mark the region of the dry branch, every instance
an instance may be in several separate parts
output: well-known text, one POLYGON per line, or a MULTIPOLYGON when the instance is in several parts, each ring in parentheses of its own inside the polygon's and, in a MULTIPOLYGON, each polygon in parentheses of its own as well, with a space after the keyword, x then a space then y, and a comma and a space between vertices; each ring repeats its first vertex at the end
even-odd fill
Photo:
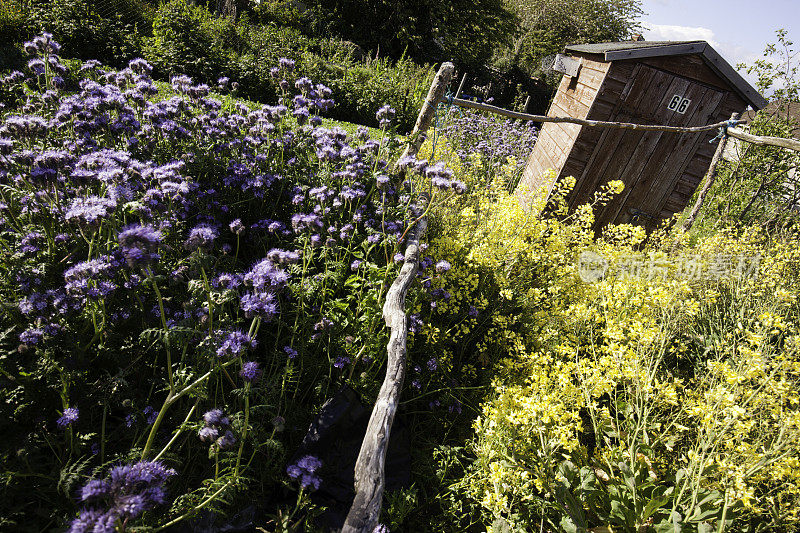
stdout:
POLYGON ((485 111, 515 119, 539 122, 568 123, 586 126, 647 131, 656 131, 678 133, 696 133, 715 130, 721 128, 726 128, 728 136, 759 145, 766 145, 780 147, 800 151, 800 141, 785 138, 760 136, 752 135, 739 128, 733 127, 728 127, 728 121, 701 126, 691 127, 684 127, 600 121, 567 117, 552 117, 540 115, 535 115, 508 110, 490 105, 457 98, 452 98, 452 104, 462 107, 485 111))
MULTIPOLYGON (((428 200, 423 196, 421 206, 423 215, 417 219, 405 251, 405 259, 398 276, 388 290, 382 316, 390 330, 390 338, 387 347, 388 357, 386 374, 374 406, 356 463, 354 475, 355 497, 342 530, 343 533, 373 533, 379 519, 385 483, 385 462, 392 426, 404 380, 407 350, 408 320, 404 305, 407 292, 418 271, 419 259, 419 242, 427 229, 427 220, 424 215, 428 200)), ((441 100, 452 78, 455 69, 452 63, 446 62, 440 68, 435 77, 419 115, 404 155, 416 156, 424 140, 425 135, 436 112, 437 102, 441 100)))
MULTIPOLYGON (((722 158, 727 145, 729 135, 725 134, 720 141, 713 156, 711 163, 705 177, 705 182, 699 193, 696 201, 689 215, 682 224, 681 232, 685 233, 689 231, 701 209, 707 195, 716 178, 717 165, 722 158)), ((735 120, 739 118, 739 113, 733 113, 730 120, 735 120)))
POLYGON ((800 141, 792 139, 778 137, 760 136, 750 134, 739 128, 728 128, 727 133, 730 136, 754 144, 764 146, 772 146, 784 148, 796 151, 800 151, 800 141))
POLYGON ((436 113, 437 104, 442 99, 455 71, 454 65, 450 62, 446 62, 441 65, 434 79, 419 114, 410 138, 410 142, 403 155, 416 155, 425 140, 425 135, 436 113))
POLYGON ((355 467, 355 497, 342 530, 343 533, 372 533, 378 523, 383 495, 385 479, 384 467, 391 429, 405 375, 408 320, 404 305, 407 292, 418 271, 419 255, 419 242, 427 227, 427 220, 423 216, 417 224, 406 248, 405 259, 398 276, 389 289, 383 309, 383 317, 390 330, 390 339, 387 347, 388 357, 386 374, 373 410, 355 467))

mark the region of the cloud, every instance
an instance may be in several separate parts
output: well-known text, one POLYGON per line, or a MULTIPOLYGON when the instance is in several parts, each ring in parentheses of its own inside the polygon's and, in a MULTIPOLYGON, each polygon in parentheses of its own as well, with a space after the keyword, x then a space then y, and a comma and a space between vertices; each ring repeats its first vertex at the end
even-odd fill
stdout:
MULTIPOLYGON (((709 28, 673 25, 665 25, 648 22, 643 22, 643 34, 646 40, 657 41, 669 41, 673 40, 680 41, 703 40, 707 42, 735 68, 738 63, 752 64, 755 60, 761 57, 760 53, 736 44, 718 41, 713 30, 709 28)), ((755 86, 756 78, 740 71, 741 75, 755 86)))
POLYGON ((692 40, 705 40, 717 49, 718 43, 714 38, 714 31, 708 28, 672 25, 664 25, 647 22, 643 22, 644 32, 644 37, 648 40, 658 41, 662 40, 666 41, 673 40, 683 41, 692 40))

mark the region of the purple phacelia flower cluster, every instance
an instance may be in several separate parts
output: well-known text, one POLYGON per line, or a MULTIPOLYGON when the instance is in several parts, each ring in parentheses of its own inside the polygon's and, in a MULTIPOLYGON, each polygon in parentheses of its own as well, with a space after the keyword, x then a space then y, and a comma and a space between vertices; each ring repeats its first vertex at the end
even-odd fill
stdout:
POLYGON ((238 357, 246 353, 248 349, 253 348, 257 345, 257 341, 249 335, 237 330, 238 331, 231 331, 224 336, 222 343, 216 352, 218 357, 224 357, 229 356, 234 357, 238 357))
POLYGON ((212 446, 218 449, 225 449, 232 448, 235 444, 237 440, 230 428, 230 420, 221 409, 214 409, 207 412, 203 415, 204 427, 200 429, 198 435, 201 441, 211 443, 212 446))
POLYGON ((129 266, 146 266, 159 257, 157 251, 162 239, 162 234, 149 225, 144 225, 134 224, 125 227, 118 235, 118 239, 121 250, 129 266))
POLYGON ((445 127, 442 132, 463 163, 467 165, 472 165, 470 155, 479 152, 487 163, 492 166, 506 163, 512 156, 516 161, 518 169, 522 170, 527 160, 528 155, 537 138, 538 129, 529 122, 508 120, 484 113, 474 112, 466 112, 453 118, 452 122, 445 127))
POLYGON ((292 479, 297 480, 303 489, 318 490, 321 483, 321 478, 315 473, 322 467, 322 463, 317 457, 310 455, 306 455, 294 463, 288 466, 286 470, 288 475, 292 479))
POLYGON ((185 243, 186 249, 191 251, 198 250, 210 250, 215 240, 219 235, 218 231, 213 227, 207 224, 199 224, 191 230, 188 238, 185 243))
POLYGON ((73 424, 78 421, 79 417, 79 412, 78 408, 74 407, 69 407, 64 410, 63 415, 56 421, 59 428, 65 429, 73 424))
POLYGON ((252 361, 248 361, 243 364, 241 369, 238 375, 247 383, 251 383, 256 381, 262 376, 262 371, 259 367, 259 363, 252 361))
POLYGON ((116 530, 117 523, 124 523, 142 513, 166 502, 166 492, 165 485, 169 478, 176 475, 175 470, 167 468, 160 462, 141 461, 135 464, 113 467, 106 479, 93 479, 87 482, 80 491, 80 499, 84 506, 78 517, 72 521, 69 533, 110 533, 116 530))

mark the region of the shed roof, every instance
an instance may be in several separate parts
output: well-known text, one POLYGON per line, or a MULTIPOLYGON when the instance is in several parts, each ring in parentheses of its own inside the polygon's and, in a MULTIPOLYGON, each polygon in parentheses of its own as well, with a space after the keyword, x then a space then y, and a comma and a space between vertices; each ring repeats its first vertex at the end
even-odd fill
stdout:
POLYGON ((761 109, 767 105, 767 101, 726 61, 705 41, 626 41, 588 44, 570 45, 565 47, 565 52, 575 52, 593 54, 603 54, 605 61, 679 55, 698 54, 712 70, 729 83, 736 92, 751 106, 755 109, 761 109))

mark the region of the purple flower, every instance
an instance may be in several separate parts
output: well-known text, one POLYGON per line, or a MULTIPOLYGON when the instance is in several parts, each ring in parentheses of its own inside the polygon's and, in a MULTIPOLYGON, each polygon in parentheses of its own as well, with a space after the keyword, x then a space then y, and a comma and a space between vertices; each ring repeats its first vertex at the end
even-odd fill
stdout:
POLYGON ((70 532, 83 533, 114 532, 118 520, 125 522, 158 505, 166 502, 166 493, 164 486, 168 479, 177 474, 174 470, 165 468, 161 463, 153 461, 115 467, 110 472, 109 479, 88 481, 81 491, 81 499, 88 505, 71 524, 70 532))
POLYGON ((300 254, 295 251, 287 251, 274 248, 268 252, 267 257, 271 262, 283 265, 292 264, 297 263, 300 258, 300 254))
POLYGON ((376 114, 376 118, 379 122, 380 127, 383 128, 388 127, 395 115, 396 111, 387 104, 381 107, 376 114))
POLYGON ((128 67, 133 71, 140 74, 148 74, 152 72, 153 68, 147 61, 141 58, 135 58, 129 62, 128 67))
POLYGON ((229 224, 229 228, 235 235, 240 235, 244 232, 245 228, 241 220, 237 218, 229 224))
POLYGON ((470 305, 468 312, 468 315, 473 318, 478 316, 479 312, 477 308, 473 305, 470 305))
POLYGON ((108 216, 109 212, 116 208, 117 202, 111 199, 94 196, 84 198, 78 198, 74 200, 65 215, 65 220, 70 221, 74 219, 80 223, 90 226, 95 226, 99 225, 100 220, 108 216))
POLYGON ((43 329, 39 328, 31 328, 20 334, 19 338, 21 343, 27 345, 32 346, 37 344, 42 338, 44 334, 43 329))
POLYGON ((198 433, 200 440, 204 442, 214 442, 219 436, 219 430, 213 427, 208 426, 204 426, 198 433))
POLYGON ((444 273, 450 270, 451 269, 451 265, 448 261, 444 260, 439 260, 441 261, 437 262, 435 268, 436 272, 440 273, 444 273))
POLYGON ((57 424, 59 428, 64 429, 77 421, 79 417, 79 410, 74 407, 67 407, 64 411, 62 416, 57 420, 57 424))
POLYGON ((352 271, 357 271, 360 267, 363 262, 362 260, 357 259, 353 261, 352 262, 350 266, 350 267, 352 271))
POLYGON ((344 367, 350 363, 350 358, 349 358, 345 356, 339 356, 341 357, 337 357, 337 358, 333 364, 334 367, 340 369, 344 368, 344 367))
POLYGON ((232 447, 236 444, 237 440, 232 431, 228 430, 222 436, 217 439, 216 444, 220 449, 228 449, 232 447))
POLYGON ((228 419, 224 416, 224 412, 220 409, 213 409, 203 414, 203 419, 206 424, 210 426, 219 425, 228 425, 228 419))
POLYGON ((160 412, 151 406, 147 406, 143 409, 143 413, 145 417, 147 424, 151 425, 155 422, 160 412))
POLYGON ((244 363, 241 370, 239 374, 245 382, 251 383, 257 380, 261 377, 262 372, 259 368, 258 362, 250 361, 244 363))
POLYGON ((311 455, 307 455, 287 467, 287 475, 291 478, 299 481, 301 488, 316 490, 320 487, 321 479, 315 473, 322 465, 321 461, 317 458, 311 455))
POLYGON ((119 234, 118 239, 122 252, 129 266, 143 266, 148 264, 158 258, 157 250, 162 238, 161 233, 149 225, 133 224, 125 227, 119 234))
POLYGON ((283 57, 278 59, 278 68, 287 72, 291 72, 295 66, 295 61, 288 58, 283 57))
POLYGON ((288 276, 285 271, 275 266, 269 258, 262 260, 254 265, 248 273, 244 277, 244 281, 256 289, 261 290, 274 289, 278 289, 284 286, 288 280, 288 276))
POLYGON ((436 371, 438 367, 438 364, 436 358, 431 358, 427 363, 427 367, 429 371, 436 371))
POLYGON ((289 359, 293 359, 298 356, 298 352, 291 347, 289 346, 284 346, 284 348, 283 348, 289 359))
POLYGON ((244 294, 241 298, 240 305, 241 309, 245 312, 245 316, 249 318, 257 315, 262 317, 267 321, 272 319, 278 312, 278 308, 277 303, 273 294, 269 292, 255 292, 244 294))
POLYGON ((218 233, 216 229, 206 224, 199 224, 192 229, 188 238, 185 244, 186 248, 191 251, 200 249, 204 250, 208 250, 212 247, 214 240, 218 237, 218 233))
POLYGON ((225 337, 223 342, 216 352, 218 357, 231 356, 238 357, 247 351, 247 349, 255 347, 257 345, 257 341, 249 336, 249 335, 237 330, 229 332, 225 337))
POLYGON ((107 480, 93 479, 88 481, 81 491, 81 501, 86 502, 103 498, 109 495, 111 491, 111 486, 107 480))

